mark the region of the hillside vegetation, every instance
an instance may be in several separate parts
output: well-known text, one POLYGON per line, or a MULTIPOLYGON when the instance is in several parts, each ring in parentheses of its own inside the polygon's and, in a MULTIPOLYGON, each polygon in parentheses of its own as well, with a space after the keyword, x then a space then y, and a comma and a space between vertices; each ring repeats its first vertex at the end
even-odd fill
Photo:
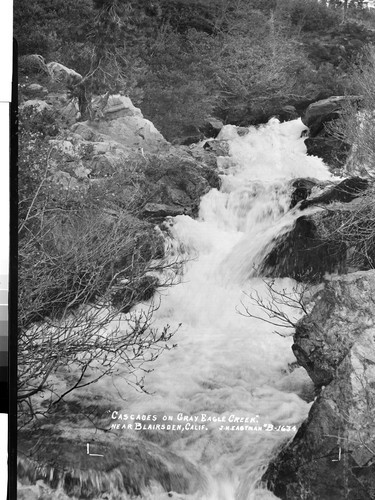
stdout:
POLYGON ((272 115, 281 115, 284 105, 294 105, 300 113, 312 100, 345 92, 349 84, 347 72, 365 45, 375 40, 375 33, 370 27, 373 15, 362 7, 362 2, 352 2, 345 13, 341 2, 332 1, 327 5, 316 0, 241 0, 234 2, 226 0, 126 0, 85 0, 78 2, 71 0, 31 0, 27 3, 15 0, 15 34, 18 40, 20 57, 27 54, 40 54, 48 61, 54 60, 74 69, 85 77, 85 91, 90 94, 120 91, 126 94, 161 131, 167 139, 180 142, 198 138, 208 117, 213 115, 225 122, 243 125, 255 124, 266 120, 272 115))

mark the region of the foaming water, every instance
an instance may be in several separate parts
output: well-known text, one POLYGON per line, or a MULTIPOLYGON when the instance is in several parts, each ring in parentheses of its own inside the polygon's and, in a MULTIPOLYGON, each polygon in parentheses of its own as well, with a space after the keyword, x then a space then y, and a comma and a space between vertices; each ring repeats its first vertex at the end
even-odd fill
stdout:
MULTIPOLYGON (((330 178, 329 172, 318 158, 306 156, 301 132, 305 129, 300 120, 281 124, 275 119, 268 124, 257 129, 251 127, 247 135, 239 137, 234 126, 225 126, 219 138, 229 140, 230 158, 221 158, 222 188, 210 192, 202 199, 199 218, 194 220, 187 216, 177 216, 172 220, 171 233, 187 254, 194 258, 186 264, 182 283, 165 291, 160 307, 155 314, 155 326, 183 324, 174 338, 177 347, 163 354, 154 364, 154 371, 146 376, 145 382, 150 395, 132 391, 118 378, 114 383, 125 399, 123 412, 136 414, 171 415, 178 424, 178 415, 197 416, 200 424, 203 418, 211 417, 204 427, 171 433, 160 431, 122 431, 137 439, 148 440, 186 460, 198 468, 203 478, 199 487, 169 494, 168 498, 204 500, 256 500, 276 498, 258 482, 278 446, 293 436, 293 432, 265 431, 266 426, 298 426, 308 413, 309 405, 297 395, 308 381, 302 368, 290 373, 288 365, 295 360, 291 349, 292 339, 275 334, 273 326, 263 321, 237 314, 244 292, 255 290, 261 297, 266 295, 266 286, 256 270, 273 245, 276 237, 290 230, 298 215, 298 209, 289 210, 292 178, 302 177, 330 178), (251 430, 224 429, 233 419, 247 417, 257 422, 251 430)), ((166 490, 156 483, 144 489, 143 499, 167 499, 166 490)), ((275 285, 283 289, 291 289, 294 281, 280 278, 275 285)), ((256 315, 261 315, 256 305, 247 302, 248 309, 256 315)))

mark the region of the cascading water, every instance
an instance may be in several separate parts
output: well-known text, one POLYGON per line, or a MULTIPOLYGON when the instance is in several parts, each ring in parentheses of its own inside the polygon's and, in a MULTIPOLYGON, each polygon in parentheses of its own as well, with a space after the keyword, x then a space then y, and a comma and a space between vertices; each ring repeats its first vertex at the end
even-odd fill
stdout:
MULTIPOLYGON (((183 430, 170 432, 156 428, 141 431, 131 430, 119 431, 137 439, 149 441, 195 465, 200 477, 192 488, 187 487, 178 494, 170 492, 168 497, 204 500, 248 500, 276 498, 258 483, 276 447, 295 434, 278 431, 279 426, 298 426, 308 413, 309 405, 297 395, 308 381, 303 369, 289 370, 289 365, 295 361, 291 348, 292 339, 275 334, 273 326, 258 319, 241 316, 236 310, 244 297, 242 292, 256 290, 260 296, 265 293, 265 285, 255 271, 273 245, 276 237, 291 230, 299 209, 289 210, 292 179, 303 177, 326 179, 331 177, 325 166, 318 158, 306 156, 301 132, 305 128, 300 120, 281 124, 273 118, 266 126, 249 129, 249 134, 239 137, 234 126, 225 126, 219 138, 228 140, 231 157, 219 159, 222 176, 221 191, 213 190, 202 199, 199 218, 195 220, 187 216, 177 216, 170 223, 173 237, 193 259, 186 264, 182 283, 167 290, 155 315, 155 326, 183 324, 173 339, 177 347, 163 354, 154 364, 154 371, 146 376, 145 383, 150 395, 131 391, 118 379, 115 384, 124 398, 122 412, 127 414, 155 415, 161 422, 163 416, 173 416, 173 424, 190 425, 183 430)), ((142 497, 156 499, 167 498, 167 493, 156 482, 144 490, 142 497)), ((279 279, 275 285, 283 288, 293 287, 292 279, 279 279)), ((254 314, 260 316, 254 304, 246 304, 254 314)))

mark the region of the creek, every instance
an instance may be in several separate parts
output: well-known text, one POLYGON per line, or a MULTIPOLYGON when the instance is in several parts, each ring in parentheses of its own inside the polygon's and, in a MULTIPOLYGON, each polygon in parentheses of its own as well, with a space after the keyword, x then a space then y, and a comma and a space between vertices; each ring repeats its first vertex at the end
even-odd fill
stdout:
MULTIPOLYGON (((169 222, 172 239, 188 258, 181 283, 166 290, 163 294, 160 307, 155 313, 155 326, 182 324, 172 341, 178 346, 163 353, 144 380, 150 395, 132 391, 119 378, 115 385, 126 401, 121 410, 129 419, 142 415, 146 421, 130 427, 128 432, 136 439, 148 440, 194 465, 199 472, 199 478, 183 492, 166 492, 156 481, 144 491, 142 499, 185 498, 200 500, 252 500, 277 498, 259 482, 270 459, 285 440, 292 438, 297 427, 307 415, 310 405, 301 396, 309 382, 303 368, 290 368, 295 359, 291 349, 293 331, 280 329, 260 319, 240 315, 244 311, 241 301, 254 316, 263 316, 258 306, 243 293, 255 294, 266 299, 267 289, 262 276, 258 276, 257 269, 275 243, 276 238, 290 230, 299 214, 298 207, 290 210, 291 180, 306 177, 324 180, 332 177, 321 159, 307 156, 301 133, 306 129, 300 120, 282 123, 273 118, 268 124, 257 128, 252 127, 246 135, 239 136, 235 126, 225 126, 218 137, 229 142, 230 156, 219 158, 222 185, 220 190, 211 190, 201 201, 199 217, 177 216, 169 222)), ((277 290, 293 290, 293 279, 276 279, 277 290)), ((284 309, 296 319, 300 312, 284 309)))

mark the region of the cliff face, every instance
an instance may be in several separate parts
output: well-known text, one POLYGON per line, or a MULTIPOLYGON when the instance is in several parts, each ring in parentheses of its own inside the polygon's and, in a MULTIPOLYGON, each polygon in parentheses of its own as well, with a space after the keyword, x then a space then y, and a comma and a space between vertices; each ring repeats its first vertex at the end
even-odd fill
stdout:
POLYGON ((316 386, 321 388, 320 393, 313 404, 306 422, 302 425, 294 439, 270 465, 263 478, 271 490, 282 499, 293 500, 367 500, 375 498, 375 309, 375 271, 355 273, 326 281, 314 297, 315 304, 311 313, 300 321, 296 329, 293 349, 300 364, 305 367, 316 386))

